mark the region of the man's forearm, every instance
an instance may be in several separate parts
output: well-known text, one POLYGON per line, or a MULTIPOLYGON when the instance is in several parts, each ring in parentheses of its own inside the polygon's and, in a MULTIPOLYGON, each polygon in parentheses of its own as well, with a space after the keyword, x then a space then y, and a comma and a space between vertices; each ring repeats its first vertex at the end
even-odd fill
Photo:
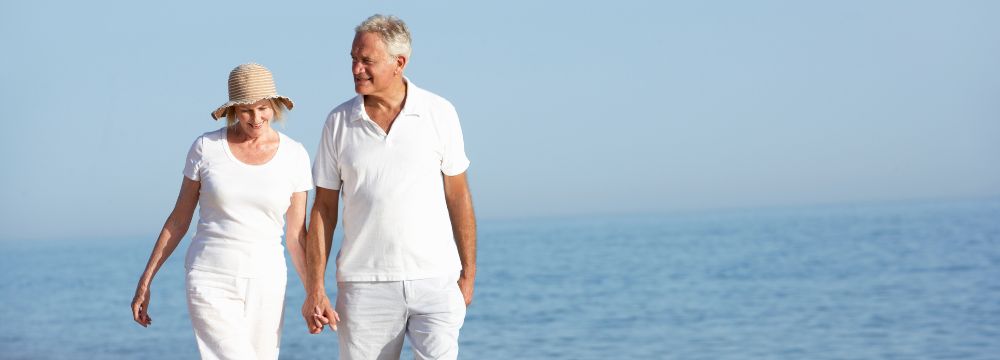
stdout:
POLYGON ((461 262, 463 272, 471 272, 474 276, 476 264, 476 226, 473 211, 470 203, 467 209, 460 209, 457 215, 451 215, 453 231, 461 262))
POLYGON ((454 237, 458 250, 464 275, 470 275, 474 276, 476 264, 476 223, 471 196, 465 174, 453 177, 446 178, 446 199, 454 237))

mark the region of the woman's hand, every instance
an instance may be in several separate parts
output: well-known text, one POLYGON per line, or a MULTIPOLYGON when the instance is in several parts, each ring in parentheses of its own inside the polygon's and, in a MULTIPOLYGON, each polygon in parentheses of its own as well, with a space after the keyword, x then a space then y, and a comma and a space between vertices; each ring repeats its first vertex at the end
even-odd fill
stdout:
POLYGON ((150 297, 150 292, 148 288, 140 286, 136 290, 136 292, 131 304, 133 316, 135 321, 144 327, 151 325, 152 321, 148 313, 148 309, 150 297))

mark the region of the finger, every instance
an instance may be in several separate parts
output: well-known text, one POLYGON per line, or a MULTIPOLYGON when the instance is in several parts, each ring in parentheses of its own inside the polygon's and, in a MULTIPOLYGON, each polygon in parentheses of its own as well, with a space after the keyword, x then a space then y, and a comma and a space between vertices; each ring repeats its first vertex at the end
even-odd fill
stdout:
POLYGON ((326 316, 327 312, 322 308, 319 306, 315 306, 313 310, 314 310, 313 317, 314 315, 314 319, 316 319, 324 324, 329 324, 330 322, 330 318, 326 316))
POLYGON ((134 301, 133 301, 131 305, 131 307, 133 315, 134 320, 141 323, 140 318, 140 312, 138 304, 134 301))
POLYGON ((306 318, 305 324, 307 328, 307 331, 311 334, 315 334, 316 332, 316 327, 315 325, 310 319, 306 318))
POLYGON ((320 316, 314 316, 313 320, 316 326, 321 328, 322 327, 326 325, 331 323, 328 318, 320 316))
POLYGON ((329 319, 330 320, 335 322, 339 322, 339 314, 333 308, 328 305, 323 310, 323 315, 329 319))
POLYGON ((151 320, 143 307, 137 306, 134 310, 134 320, 142 326, 147 327, 151 321, 151 320))

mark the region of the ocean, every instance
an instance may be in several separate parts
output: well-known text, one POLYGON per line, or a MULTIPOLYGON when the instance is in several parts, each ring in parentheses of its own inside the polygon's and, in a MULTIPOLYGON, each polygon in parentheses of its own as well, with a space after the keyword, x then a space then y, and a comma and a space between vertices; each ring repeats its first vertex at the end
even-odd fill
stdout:
MULTIPOLYGON (((463 359, 1000 359, 1000 197, 972 200, 933 201, 650 214, 479 221, 478 286, 459 341, 463 359)), ((132 321, 129 305, 158 228, 145 238, 88 240, 0 241, 0 359, 195 359, 198 355, 186 308, 183 285, 185 240, 157 276, 152 287, 152 327, 143 328, 132 321)), ((304 290, 290 266, 281 359, 337 359, 337 338, 332 332, 309 336, 299 314, 304 290)))

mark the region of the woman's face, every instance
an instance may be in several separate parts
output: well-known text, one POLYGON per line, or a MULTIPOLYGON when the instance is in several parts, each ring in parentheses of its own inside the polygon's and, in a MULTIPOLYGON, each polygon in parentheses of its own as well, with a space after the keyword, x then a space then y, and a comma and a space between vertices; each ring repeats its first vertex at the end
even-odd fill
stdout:
POLYGON ((235 105, 234 108, 238 121, 237 125, 248 137, 255 138, 263 135, 270 131, 270 122, 274 115, 274 110, 269 99, 263 99, 252 104, 244 105, 235 105))

